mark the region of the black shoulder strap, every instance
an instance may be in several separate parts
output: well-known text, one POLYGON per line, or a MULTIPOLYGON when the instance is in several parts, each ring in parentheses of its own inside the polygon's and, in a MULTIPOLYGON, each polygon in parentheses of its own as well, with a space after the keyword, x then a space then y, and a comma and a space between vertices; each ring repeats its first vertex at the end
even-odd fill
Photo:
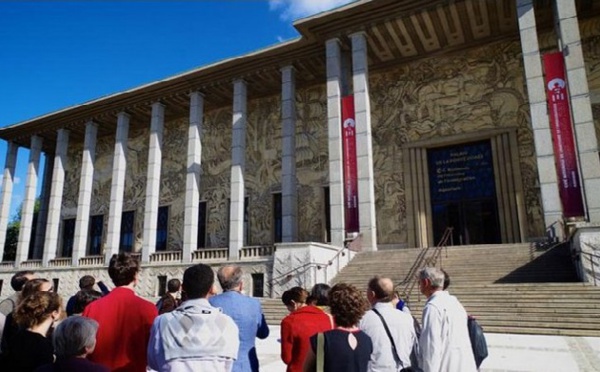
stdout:
POLYGON ((381 320, 391 343, 393 355, 396 362, 400 364, 401 367, 403 367, 403 364, 398 355, 395 343, 388 326, 382 315, 381 315, 377 309, 373 308, 372 309, 372 310, 381 320))

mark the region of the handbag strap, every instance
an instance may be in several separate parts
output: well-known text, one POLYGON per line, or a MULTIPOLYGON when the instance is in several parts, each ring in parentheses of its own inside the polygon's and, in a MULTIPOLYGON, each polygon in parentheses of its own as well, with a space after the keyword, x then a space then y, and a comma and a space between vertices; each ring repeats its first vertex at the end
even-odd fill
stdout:
POLYGON ((316 372, 324 372, 324 352, 325 354, 324 345, 324 334, 322 333, 318 333, 317 336, 317 347, 316 360, 317 358, 316 365, 316 372))
POLYGON ((403 364, 401 360, 398 355, 395 343, 388 326, 385 320, 378 310, 374 308, 370 309, 380 318, 382 322, 388 337, 391 343, 393 355, 396 362, 397 364, 398 362, 402 368, 403 364))

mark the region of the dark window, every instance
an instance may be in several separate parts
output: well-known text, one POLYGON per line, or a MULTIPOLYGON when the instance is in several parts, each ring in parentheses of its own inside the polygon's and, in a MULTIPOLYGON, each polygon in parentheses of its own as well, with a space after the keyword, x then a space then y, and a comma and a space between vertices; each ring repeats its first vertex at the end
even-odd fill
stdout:
POLYGON ((122 212, 121 230, 121 234, 120 245, 119 250, 123 252, 133 252, 134 236, 134 222, 135 212, 133 211, 122 212))
POLYGON ((252 273, 253 291, 253 297, 263 297, 264 295, 264 274, 262 273, 254 273, 253 275, 252 273))
POLYGON ((168 233, 169 211, 169 206, 163 206, 158 209, 157 227, 156 246, 156 251, 167 251, 168 233))
POLYGON ((323 190, 324 209, 325 225, 325 237, 326 237, 325 241, 327 242, 331 242, 331 219, 330 196, 330 188, 328 187, 324 187, 323 190))
POLYGON ((158 278, 158 296, 162 296, 161 297, 166 294, 167 280, 167 276, 161 275, 160 275, 156 278, 158 278))
POLYGON ((273 196, 273 238, 275 243, 282 242, 282 193, 274 193, 273 196))
POLYGON ((58 293, 59 285, 59 278, 54 278, 52 279, 53 283, 53 291, 56 293, 58 293))
POLYGON ((104 222, 104 215, 91 216, 90 227, 90 234, 89 238, 90 242, 89 255, 100 255, 101 253, 102 242, 104 222))
POLYGON ((1 278, 0 281, 0 297, 2 294, 3 281, 1 278))
POLYGON ((74 244, 74 239, 75 225, 76 219, 64 219, 63 222, 62 246, 62 257, 72 257, 73 246, 74 244))
POLYGON ((37 227, 37 223, 39 216, 39 212, 35 212, 33 215, 31 233, 29 246, 28 251, 28 258, 29 260, 37 258, 35 256, 35 244, 37 227))
POLYGON ((202 248, 206 247, 206 239, 207 217, 207 201, 203 201, 199 203, 198 229, 197 248, 202 248))

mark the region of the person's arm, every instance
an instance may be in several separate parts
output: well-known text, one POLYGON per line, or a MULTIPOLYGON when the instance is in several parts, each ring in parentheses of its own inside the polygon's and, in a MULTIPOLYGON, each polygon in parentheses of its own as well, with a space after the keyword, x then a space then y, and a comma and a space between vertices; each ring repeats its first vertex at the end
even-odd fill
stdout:
POLYGON ((159 355, 162 355, 164 352, 162 345, 161 338, 159 332, 160 324, 160 320, 156 319, 151 329, 151 331, 147 349, 147 363, 150 368, 157 371, 159 370, 161 364, 159 361, 159 355))
POLYGON ((284 363, 288 365, 292 362, 293 350, 293 344, 292 325, 290 319, 284 319, 281 324, 281 358, 284 363))
POLYGON ((442 316, 438 310, 432 306, 425 306, 423 313, 423 326, 419 342, 421 355, 421 363, 420 365, 424 372, 439 371, 441 362, 442 348, 443 347, 441 338, 442 316))
POLYGON ((102 282, 104 281, 98 281, 97 284, 101 291, 104 297, 106 295, 111 292, 110 291, 107 286, 102 282))
POLYGON ((258 309, 260 314, 260 318, 258 321, 258 326, 256 338, 257 337, 260 339, 266 339, 269 335, 270 331, 263 312, 260 303, 258 305, 258 309))

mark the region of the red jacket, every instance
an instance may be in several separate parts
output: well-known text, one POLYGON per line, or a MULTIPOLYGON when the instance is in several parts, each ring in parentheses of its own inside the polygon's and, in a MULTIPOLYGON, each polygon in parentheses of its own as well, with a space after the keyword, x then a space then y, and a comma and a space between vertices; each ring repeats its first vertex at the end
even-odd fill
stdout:
POLYGON ((333 329, 333 318, 322 310, 314 306, 304 306, 285 317, 282 321, 281 326, 281 357, 283 361, 287 366, 287 372, 301 372, 303 369, 304 360, 310 347, 309 338, 316 333, 322 332, 333 329))
POLYGON ((90 360, 108 367, 113 371, 142 372, 146 371, 147 358, 146 353, 152 324, 157 315, 157 310, 154 304, 139 297, 130 288, 117 287, 104 297, 87 305, 82 315, 96 320, 99 324, 95 352, 88 356, 90 360))

